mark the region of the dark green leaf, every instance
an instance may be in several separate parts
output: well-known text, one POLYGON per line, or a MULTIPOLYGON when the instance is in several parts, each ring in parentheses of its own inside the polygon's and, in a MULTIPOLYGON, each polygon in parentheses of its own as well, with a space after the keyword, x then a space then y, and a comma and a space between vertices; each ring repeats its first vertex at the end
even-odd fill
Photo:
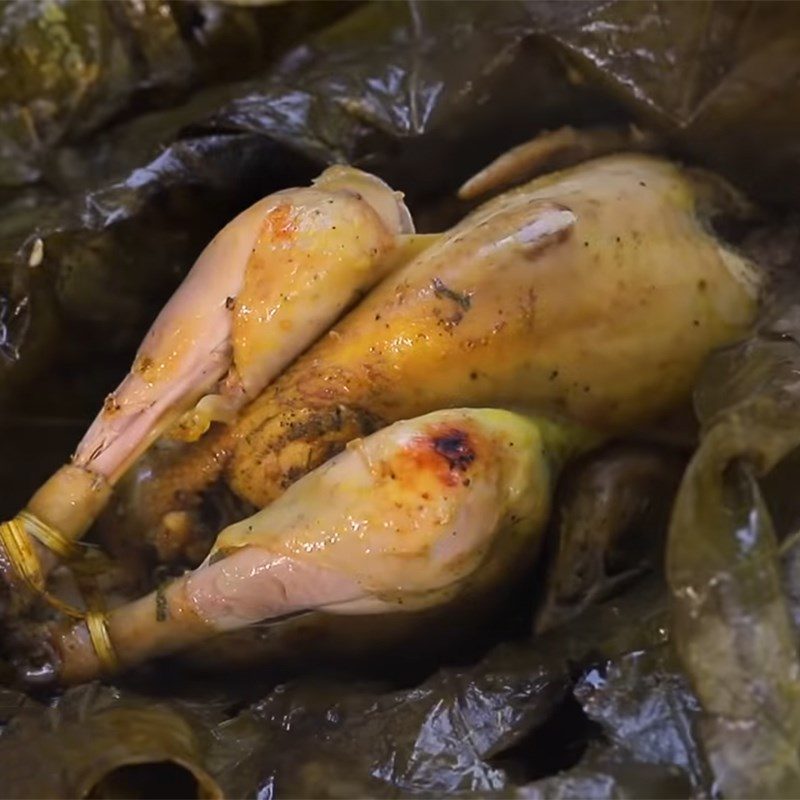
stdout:
POLYGON ((578 765, 558 775, 538 781, 518 789, 513 796, 522 800, 622 800, 627 798, 639 800, 673 800, 691 796, 691 787, 685 775, 677 768, 656 763, 636 761, 625 749, 593 745, 578 765))
POLYGON ((729 176, 761 198, 792 203, 797 198, 793 188, 800 176, 800 155, 793 132, 796 128, 800 103, 800 8, 796 3, 767 2, 717 3, 711 1, 687 3, 613 1, 570 5, 570 12, 563 13, 559 3, 530 3, 531 15, 566 52, 589 81, 602 83, 643 121, 658 128, 684 153, 729 176))
POLYGON ((179 101, 193 86, 246 77, 307 31, 340 15, 343 4, 292 4, 283 8, 255 9, 212 3, 169 3, 157 0, 107 2, 84 0, 80 2, 8 0, 0 16, 0 186, 28 183, 42 177, 52 179, 51 152, 60 144, 85 137, 110 121, 154 107, 162 107, 179 101))
POLYGON ((631 652, 587 672, 575 687, 575 694, 589 718, 601 725, 607 737, 620 752, 627 751, 636 762, 679 768, 688 776, 696 789, 710 790, 712 781, 701 753, 696 727, 700 708, 668 645, 655 648, 631 652))
POLYGON ((211 769, 230 796, 251 796, 261 792, 280 797, 429 796, 433 794, 480 795, 506 791, 514 785, 516 769, 500 754, 520 747, 517 758, 526 758, 523 739, 546 720, 563 699, 571 682, 570 674, 577 666, 664 642, 664 594, 654 585, 645 585, 618 601, 602 604, 560 630, 531 643, 501 646, 472 668, 442 670, 414 689, 393 692, 308 680, 281 687, 240 717, 217 728, 218 747, 211 769))
POLYGON ((531 658, 525 649, 503 648, 473 670, 444 670, 417 688, 403 692, 380 694, 350 686, 307 683, 280 688, 242 717, 223 726, 219 732, 234 762, 223 766, 218 777, 230 795, 253 795, 255 787, 283 797, 328 797, 451 794, 481 794, 502 789, 508 781, 504 772, 488 763, 489 756, 512 743, 545 719, 567 690, 566 666, 556 660, 531 658), (244 759, 242 737, 256 746, 244 759))

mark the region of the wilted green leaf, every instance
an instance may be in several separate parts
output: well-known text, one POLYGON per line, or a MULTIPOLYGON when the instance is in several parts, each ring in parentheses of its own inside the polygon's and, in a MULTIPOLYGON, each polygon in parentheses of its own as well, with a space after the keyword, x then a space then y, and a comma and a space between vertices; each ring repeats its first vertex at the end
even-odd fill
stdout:
POLYGON ((679 453, 650 446, 616 444, 588 456, 569 470, 562 480, 558 492, 555 516, 555 555, 548 568, 547 591, 536 619, 536 631, 543 632, 577 615, 585 608, 630 580, 636 573, 660 568, 668 515, 683 466, 683 459, 679 453))
POLYGON ((771 518, 756 480, 800 445, 800 384, 797 377, 800 360, 796 308, 780 317, 751 340, 712 359, 699 396, 699 406, 705 429, 703 440, 686 473, 674 509, 668 549, 668 575, 674 599, 674 640, 707 716, 702 731, 705 746, 721 790, 729 797, 773 796, 794 797, 800 790, 800 666, 771 518))
MULTIPOLYGON (((160 765, 173 765, 155 773, 168 780, 160 786, 163 796, 189 787, 190 797, 217 798, 222 796, 218 786, 203 766, 210 740, 201 719, 186 706, 147 701, 129 692, 122 694, 114 689, 89 685, 71 690, 50 707, 31 703, 20 708, 0 735, 0 761, 3 773, 0 796, 10 798, 81 798, 91 796, 108 796, 106 790, 117 792, 121 781, 135 785, 142 772, 131 768, 145 765, 160 769, 160 765)), ((110 796, 137 796, 115 793, 110 796)))

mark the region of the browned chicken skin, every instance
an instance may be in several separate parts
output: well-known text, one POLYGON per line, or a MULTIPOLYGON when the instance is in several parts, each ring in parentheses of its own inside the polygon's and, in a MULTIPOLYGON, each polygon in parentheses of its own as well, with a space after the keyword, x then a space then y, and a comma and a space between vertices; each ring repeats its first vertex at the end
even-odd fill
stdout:
POLYGON ((498 406, 523 409, 576 421, 606 436, 650 422, 686 399, 700 363, 711 349, 742 334, 752 322, 758 301, 756 270, 708 231, 703 215, 715 201, 730 203, 731 189, 662 160, 634 154, 603 158, 532 181, 485 204, 376 288, 348 315, 272 383, 231 425, 154 470, 128 499, 134 525, 152 534, 163 529, 164 515, 196 506, 196 495, 218 481, 251 506, 263 508, 297 479, 338 452, 347 441, 394 421, 452 406, 498 406))
MULTIPOLYGON (((128 474, 103 519, 107 543, 119 552, 132 543, 147 574, 147 541, 163 566, 198 565, 152 593, 108 611, 100 634, 96 615, 49 630, 60 654, 63 681, 93 678, 102 669, 128 665, 287 613, 403 614, 473 597, 473 582, 485 587, 486 607, 515 569, 535 558, 559 465, 603 440, 648 425, 686 401, 699 366, 711 349, 747 333, 759 303, 760 271, 716 237, 707 221, 718 210, 738 212, 745 206, 723 181, 655 158, 629 154, 603 158, 532 181, 491 201, 439 236, 409 240, 386 277, 359 305, 255 395, 249 405, 223 407, 228 378, 220 386, 220 395, 207 395, 128 474), (523 456, 542 460, 543 470, 524 470, 517 483, 501 477, 482 488, 461 466, 462 423, 439 425, 448 415, 468 419, 477 414, 491 428, 493 418, 543 441, 516 448, 513 435, 482 454, 465 445, 464 468, 493 464, 494 449, 507 450, 513 464, 523 456), (498 496, 535 503, 526 540, 507 536, 530 515, 514 515, 497 527, 498 496), (378 458, 384 441, 398 448, 395 459, 378 458), (503 556, 490 570, 483 556, 497 549, 503 556), (401 500, 406 487, 417 487, 411 504, 401 500), (417 484, 427 474, 438 490, 417 484)), ((268 356, 283 346, 280 330, 263 340, 261 325, 273 320, 287 299, 267 278, 274 270, 255 269, 232 302, 225 301, 248 374, 269 382, 268 356)), ((293 258, 300 253, 278 207, 266 239, 285 241, 280 260, 291 284, 293 258)), ((507 162, 481 173, 480 187, 507 176, 507 162)), ((287 336, 302 336, 303 313, 293 315, 287 336)), ((538 160, 540 153, 521 149, 511 159, 538 160)), ((301 304, 316 298, 314 285, 296 295, 301 304)), ((314 243, 328 229, 315 226, 314 243)))

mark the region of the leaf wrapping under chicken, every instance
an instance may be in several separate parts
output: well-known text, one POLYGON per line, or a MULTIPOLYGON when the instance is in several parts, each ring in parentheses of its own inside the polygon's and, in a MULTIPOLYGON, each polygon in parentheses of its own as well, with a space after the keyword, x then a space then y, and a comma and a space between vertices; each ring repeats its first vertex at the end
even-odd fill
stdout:
POLYGON ((800 360, 796 306, 764 327, 758 336, 713 358, 699 386, 698 405, 705 430, 700 446, 687 469, 674 508, 667 553, 667 572, 674 601, 674 633, 676 645, 704 709, 703 741, 716 778, 726 797, 747 797, 762 793, 777 797, 794 797, 800 788, 800 673, 795 630, 790 616, 778 548, 770 514, 757 481, 800 445, 800 399, 796 374, 800 360))

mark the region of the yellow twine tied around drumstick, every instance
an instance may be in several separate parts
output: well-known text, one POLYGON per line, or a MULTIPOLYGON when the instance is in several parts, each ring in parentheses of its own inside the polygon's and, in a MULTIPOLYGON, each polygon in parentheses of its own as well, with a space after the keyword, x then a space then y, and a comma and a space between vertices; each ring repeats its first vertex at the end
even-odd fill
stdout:
POLYGON ((42 596, 53 606, 67 615, 77 618, 85 616, 82 611, 66 603, 48 592, 46 588, 46 580, 37 551, 32 540, 35 539, 64 559, 74 558, 78 551, 76 546, 55 529, 28 511, 23 511, 13 519, 0 524, 0 543, 4 548, 11 567, 16 573, 33 591, 42 596))
POLYGON ((44 546, 66 560, 74 559, 81 553, 81 549, 59 531, 29 511, 23 510, 12 520, 0 523, 0 541, 6 553, 10 565, 15 572, 33 591, 41 596, 53 607, 70 617, 84 620, 93 647, 105 671, 112 672, 117 669, 119 662, 109 635, 106 615, 101 606, 98 595, 94 593, 89 609, 85 611, 66 603, 48 591, 40 560, 32 539, 36 539, 44 546))
POLYGON ((104 672, 108 674, 116 672, 119 667, 119 660, 110 637, 106 613, 100 605, 91 604, 91 608, 87 612, 85 616, 85 623, 93 647, 104 672))

